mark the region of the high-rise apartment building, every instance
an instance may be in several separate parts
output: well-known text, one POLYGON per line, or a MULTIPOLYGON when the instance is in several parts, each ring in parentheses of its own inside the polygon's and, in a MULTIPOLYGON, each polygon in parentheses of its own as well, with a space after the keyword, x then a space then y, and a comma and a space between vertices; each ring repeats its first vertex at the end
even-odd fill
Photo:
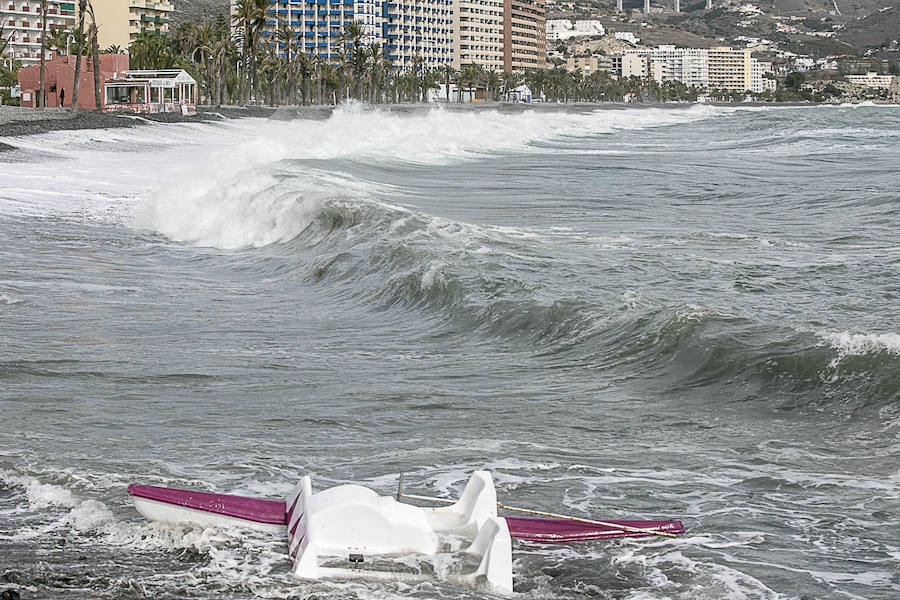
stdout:
POLYGON ((503 69, 508 72, 521 72, 527 69, 539 69, 546 68, 546 13, 545 0, 504 0, 504 58, 503 69))
POLYGON ((771 72, 771 63, 757 61, 748 49, 715 48, 711 49, 677 48, 671 45, 662 45, 656 48, 626 50, 623 54, 603 56, 599 63, 599 67, 610 71, 613 76, 633 76, 646 77, 651 76, 658 82, 677 81, 699 88, 761 92, 775 89, 775 80, 764 77, 766 72, 771 72))
POLYGON ((489 70, 502 70, 504 66, 504 37, 503 32, 504 12, 504 0, 457 0, 455 4, 456 8, 455 60, 453 66, 458 69, 467 64, 478 64, 489 70))
POLYGON ((708 56, 707 49, 677 48, 673 45, 661 45, 656 48, 646 49, 627 49, 625 53, 645 56, 649 59, 651 64, 649 72, 659 81, 673 80, 697 87, 706 87, 708 80, 708 56))
MULTIPOLYGON (((271 0, 266 27, 262 38, 275 45, 274 32, 288 26, 296 37, 296 42, 305 54, 337 59, 344 50, 344 26, 353 21, 361 23, 365 35, 361 43, 366 45, 377 44, 390 59, 395 68, 406 68, 420 63, 426 69, 454 63, 455 49, 455 1, 450 0, 271 0)), ((288 49, 281 49, 283 55, 288 49)))
POLYGON ((758 93, 765 91, 775 91, 776 87, 776 82, 774 78, 767 78, 765 74, 771 74, 772 70, 772 62, 760 62, 755 58, 751 58, 751 91, 758 93))
POLYGON ((648 57, 640 54, 631 53, 622 56, 621 65, 621 77, 646 77, 650 75, 650 61, 648 57))
MULTIPOLYGON (((3 25, 4 35, 9 41, 4 57, 19 61, 25 66, 39 63, 42 43, 42 17, 40 0, 0 0, 0 21, 3 25)), ((48 34, 55 29, 69 29, 74 26, 76 9, 74 2, 47 0, 47 24, 48 34)), ((48 50, 46 56, 51 54, 48 50)))
POLYGON ((717 47, 708 49, 708 87, 714 89, 748 91, 752 89, 752 76, 751 53, 750 49, 734 49, 726 47, 717 47))
POLYGON ((116 45, 123 50, 127 49, 138 34, 142 32, 168 33, 169 29, 170 16, 175 6, 168 0, 91 0, 98 27, 98 40, 101 50, 116 45))

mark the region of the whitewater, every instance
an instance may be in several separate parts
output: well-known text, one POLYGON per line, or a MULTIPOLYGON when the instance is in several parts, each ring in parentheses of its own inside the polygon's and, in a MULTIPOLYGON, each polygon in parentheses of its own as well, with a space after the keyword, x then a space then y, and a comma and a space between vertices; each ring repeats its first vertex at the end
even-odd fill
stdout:
POLYGON ((492 470, 500 498, 511 504, 602 519, 682 519, 688 532, 677 539, 633 539, 554 546, 514 543, 515 596, 540 599, 693 600, 895 599, 900 595, 900 246, 900 108, 883 106, 759 107, 582 107, 570 110, 430 110, 393 112, 355 105, 338 108, 328 120, 245 119, 0 137, 15 149, 0 153, 0 585, 28 598, 90 597, 127 598, 487 598, 447 583, 303 582, 290 576, 285 541, 238 529, 206 529, 144 522, 125 491, 133 483, 280 498, 306 473, 322 488, 352 481, 391 495, 401 471, 409 493, 456 497, 473 469, 492 470))

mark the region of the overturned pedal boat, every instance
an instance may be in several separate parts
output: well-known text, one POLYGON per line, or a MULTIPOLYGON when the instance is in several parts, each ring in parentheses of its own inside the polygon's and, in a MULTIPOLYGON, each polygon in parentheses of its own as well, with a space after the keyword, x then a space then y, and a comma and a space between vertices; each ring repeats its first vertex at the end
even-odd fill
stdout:
POLYGON ((397 501, 406 495, 382 496, 360 485, 342 485, 313 494, 310 477, 304 476, 284 501, 272 500, 131 484, 128 489, 139 512, 149 520, 193 524, 205 527, 238 525, 286 535, 293 573, 302 578, 315 579, 331 577, 415 580, 438 578, 500 594, 512 594, 511 536, 533 542, 554 543, 629 536, 670 535, 685 531, 679 521, 599 521, 524 517, 498 517, 496 491, 490 473, 476 470, 457 502, 439 508, 417 507, 397 501), (457 567, 433 573, 399 571, 389 568, 393 557, 399 564, 405 556, 433 557, 448 556, 457 567))

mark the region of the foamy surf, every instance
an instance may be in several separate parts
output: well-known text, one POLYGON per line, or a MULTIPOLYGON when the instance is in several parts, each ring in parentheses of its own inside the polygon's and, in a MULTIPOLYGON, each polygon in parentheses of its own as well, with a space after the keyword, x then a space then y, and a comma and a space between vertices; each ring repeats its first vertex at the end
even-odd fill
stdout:
POLYGON ((838 350, 841 356, 859 356, 867 354, 883 353, 900 356, 900 334, 892 333, 879 333, 857 334, 845 331, 841 332, 818 332, 819 336, 832 347, 838 350))
POLYGON ((284 542, 234 530, 147 525, 134 511, 125 491, 129 482, 279 499, 304 472, 326 485, 369 482, 380 494, 394 494, 402 470, 408 491, 447 497, 459 495, 466 473, 485 466, 496 472, 500 495, 511 504, 592 518, 682 518, 689 534, 675 542, 593 542, 562 552, 524 543, 514 548, 517 595, 526 598, 795 600, 799 597, 894 600, 900 589, 894 580, 900 371, 891 320, 896 295, 898 147, 872 131, 897 131, 900 112, 822 107, 734 110, 712 107, 533 114, 392 114, 347 107, 325 122, 247 120, 33 136, 0 157, 4 188, 0 193, 0 295, 0 365, 0 471, 0 546, 0 578, 38 598, 65 595, 320 598, 457 598, 455 586, 300 582, 289 574, 284 542))

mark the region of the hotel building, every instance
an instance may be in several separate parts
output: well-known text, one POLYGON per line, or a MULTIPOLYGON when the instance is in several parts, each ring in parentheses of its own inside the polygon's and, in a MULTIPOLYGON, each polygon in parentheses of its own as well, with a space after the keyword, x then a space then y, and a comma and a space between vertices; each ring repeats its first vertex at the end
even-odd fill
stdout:
POLYGON ((751 49, 734 49, 726 47, 717 47, 708 49, 708 88, 713 89, 747 91, 752 90, 752 78, 751 49))
POLYGON ((657 82, 676 81, 699 88, 760 92, 775 89, 775 80, 766 78, 765 74, 771 72, 771 63, 756 61, 749 49, 715 48, 710 49, 678 48, 671 45, 662 45, 657 48, 643 49, 627 49, 623 54, 604 56, 599 59, 599 68, 610 70, 611 75, 626 77, 632 76, 645 77, 652 76, 657 82))
POLYGON ((467 64, 478 64, 489 70, 502 70, 504 66, 504 0, 457 0, 456 4, 457 17, 455 38, 455 47, 453 67, 458 69, 467 64))
POLYGON ((144 32, 168 33, 169 29, 170 16, 175 7, 169 0, 91 0, 98 27, 98 40, 101 50, 116 45, 123 50, 127 49, 138 34, 144 32))
MULTIPOLYGON (((4 35, 9 41, 5 56, 21 62, 24 67, 39 63, 42 43, 42 20, 40 0, 0 0, 0 17, 4 30, 4 35)), ((47 0, 47 27, 48 33, 56 29, 69 29, 74 27, 76 8, 74 2, 47 0)), ((49 49, 46 54, 47 59, 52 55, 49 49)))
POLYGON ((879 89, 890 89, 896 84, 898 77, 889 75, 880 75, 875 72, 868 72, 864 75, 847 75, 846 78, 850 83, 864 87, 879 89))
MULTIPOLYGON (((362 43, 366 45, 376 44, 383 49, 395 68, 404 68, 414 65, 418 59, 425 68, 435 68, 444 64, 454 64, 455 48, 455 0, 272 0, 268 12, 267 27, 261 36, 271 44, 284 44, 274 40, 274 32, 288 25, 296 37, 296 42, 305 54, 337 59, 342 52, 344 26, 356 20, 363 26, 365 34, 362 43)), ((287 48, 280 48, 282 55, 287 53, 287 48)), ((236 2, 232 0, 232 12, 236 2)))
POLYGON ((504 56, 503 69, 508 72, 521 72, 527 69, 542 69, 547 67, 546 58, 546 13, 545 0, 504 0, 504 56))
POLYGON ((755 58, 751 58, 751 91, 757 93, 765 91, 776 91, 776 79, 764 77, 766 74, 772 72, 772 62, 760 62, 755 58))

